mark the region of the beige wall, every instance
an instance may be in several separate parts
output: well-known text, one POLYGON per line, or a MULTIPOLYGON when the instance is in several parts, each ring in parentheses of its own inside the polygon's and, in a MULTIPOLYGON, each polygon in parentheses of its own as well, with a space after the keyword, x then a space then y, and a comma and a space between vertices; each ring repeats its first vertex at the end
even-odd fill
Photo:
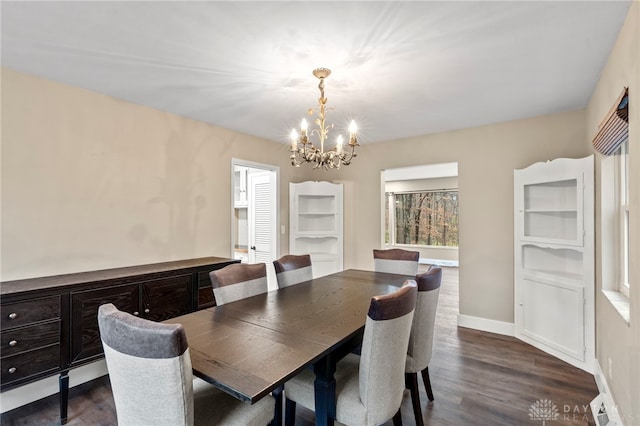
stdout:
POLYGON ((384 169, 425 164, 458 162, 458 176, 460 223, 459 239, 460 285, 460 314, 513 323, 513 303, 513 169, 525 167, 535 162, 561 157, 582 157, 592 153, 585 145, 584 114, 582 110, 482 127, 363 146, 357 159, 348 167, 340 171, 340 181, 345 184, 345 267, 373 268, 372 249, 380 246, 381 195, 380 184, 380 171, 384 169))
MULTIPOLYGON (((286 144, 278 144, 90 92, 2 68, 2 234, 1 279, 6 280, 206 256, 230 257, 231 221, 231 157, 280 166, 280 222, 288 225, 288 181, 302 180, 303 169, 294 169, 289 164, 286 144)), ((288 251, 288 237, 281 237, 281 252, 288 251)))
POLYGON ((596 349, 598 362, 603 371, 618 408, 622 420, 625 425, 640 425, 640 320, 638 314, 640 310, 640 112, 638 100, 640 100, 640 2, 634 1, 632 6, 588 105, 586 125, 587 131, 587 144, 595 136, 598 126, 625 86, 629 87, 629 101, 630 209, 630 280, 632 287, 630 293, 630 304, 631 314, 630 321, 628 325, 599 290, 610 286, 608 274, 602 272, 609 267, 601 261, 608 256, 607 251, 602 249, 603 241, 607 239, 602 233, 600 228, 601 212, 600 206, 603 189, 600 184, 602 155, 596 157, 596 269, 597 288, 596 295, 596 349), (612 375, 608 371, 609 359, 612 364, 612 375))

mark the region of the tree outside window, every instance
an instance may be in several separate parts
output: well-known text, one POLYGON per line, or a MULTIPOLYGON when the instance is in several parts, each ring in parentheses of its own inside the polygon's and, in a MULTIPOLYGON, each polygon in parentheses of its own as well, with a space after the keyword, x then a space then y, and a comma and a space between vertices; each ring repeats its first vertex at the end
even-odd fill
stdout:
POLYGON ((428 191, 405 193, 386 193, 385 238, 385 243, 395 245, 412 245, 458 247, 458 192, 454 190, 428 191))

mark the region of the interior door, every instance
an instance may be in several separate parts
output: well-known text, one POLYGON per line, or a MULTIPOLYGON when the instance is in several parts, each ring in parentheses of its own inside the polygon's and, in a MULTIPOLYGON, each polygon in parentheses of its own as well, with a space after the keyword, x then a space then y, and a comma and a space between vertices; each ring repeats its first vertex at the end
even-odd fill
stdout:
MULTIPOLYGON (((260 172, 248 174, 248 223, 249 227, 248 231, 249 251, 248 249, 249 263, 266 263, 268 267, 267 270, 271 271, 271 266, 277 255, 276 250, 277 245, 276 224, 276 209, 275 176, 273 172, 260 172)), ((269 275, 270 289, 275 281, 270 271, 269 275)))

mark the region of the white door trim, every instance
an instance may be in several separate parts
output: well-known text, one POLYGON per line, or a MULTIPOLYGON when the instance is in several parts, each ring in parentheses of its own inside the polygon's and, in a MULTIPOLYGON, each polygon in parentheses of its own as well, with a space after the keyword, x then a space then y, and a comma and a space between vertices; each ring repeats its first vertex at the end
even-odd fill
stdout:
MULTIPOLYGON (((235 212, 234 207, 234 172, 235 166, 241 166, 273 172, 275 173, 275 194, 276 210, 275 208, 276 217, 274 222, 276 239, 276 253, 280 254, 280 234, 277 229, 280 229, 280 167, 278 166, 250 161, 236 158, 232 158, 231 161, 230 174, 231 178, 230 193, 230 216, 231 224, 233 224, 235 212)), ((233 226, 230 226, 230 230, 231 234, 229 252, 232 259, 234 255, 235 237, 233 226)))

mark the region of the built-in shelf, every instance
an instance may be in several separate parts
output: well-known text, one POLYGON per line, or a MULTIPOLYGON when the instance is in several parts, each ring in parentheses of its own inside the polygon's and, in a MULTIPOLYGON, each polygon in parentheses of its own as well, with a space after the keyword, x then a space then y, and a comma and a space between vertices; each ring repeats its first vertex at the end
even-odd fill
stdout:
POLYGON ((304 182, 290 184, 290 254, 311 254, 313 277, 321 276, 343 270, 343 231, 342 206, 343 188, 341 184, 334 184, 327 182, 304 182))
POLYGON ((336 234, 337 218, 336 214, 314 214, 306 213, 297 215, 298 227, 298 231, 300 234, 307 233, 325 233, 336 234))
POLYGON ((583 252, 569 248, 548 248, 529 245, 522 245, 522 268, 524 272, 539 271, 551 274, 561 275, 575 279, 581 279, 583 272, 583 252))
POLYGON ((543 176, 539 176, 531 182, 523 183, 520 196, 521 200, 520 209, 522 225, 519 232, 521 239, 529 241, 546 241, 553 240, 560 244, 582 245, 582 222, 579 210, 582 205, 582 176, 577 176, 570 179, 564 179, 556 181, 549 181, 543 176))
POLYGON ((515 321, 517 337, 571 364, 592 372, 595 356, 593 220, 593 156, 580 159, 559 159, 543 163, 537 163, 524 169, 514 171, 514 237, 515 321))

